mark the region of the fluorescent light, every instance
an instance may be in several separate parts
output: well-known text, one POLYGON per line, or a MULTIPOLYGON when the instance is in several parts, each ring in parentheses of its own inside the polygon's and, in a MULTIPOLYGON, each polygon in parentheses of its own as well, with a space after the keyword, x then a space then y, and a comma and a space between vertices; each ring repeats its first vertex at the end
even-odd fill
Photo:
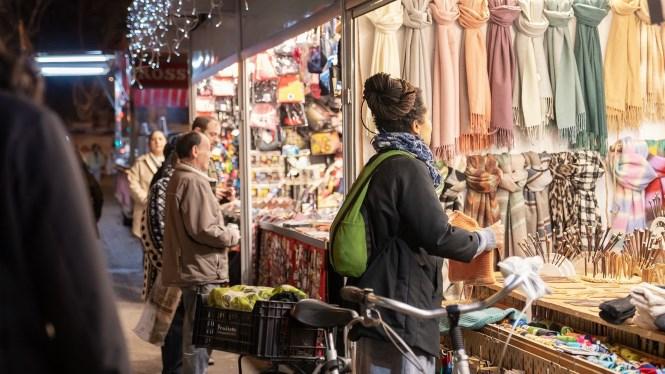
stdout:
POLYGON ((47 76, 83 76, 104 75, 108 74, 110 68, 106 67, 59 67, 45 66, 41 68, 42 75, 47 76))
POLYGON ((113 59, 115 57, 112 55, 92 55, 87 54, 83 55, 52 55, 38 56, 34 59, 39 63, 66 63, 89 62, 107 62, 113 59))

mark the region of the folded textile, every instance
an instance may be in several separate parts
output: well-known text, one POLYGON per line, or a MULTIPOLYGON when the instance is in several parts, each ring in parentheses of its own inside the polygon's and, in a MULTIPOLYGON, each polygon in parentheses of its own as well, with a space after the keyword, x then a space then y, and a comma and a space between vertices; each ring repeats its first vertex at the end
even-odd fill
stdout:
POLYGON ((664 331, 665 331, 665 314, 661 314, 663 315, 658 316, 655 321, 655 325, 657 326, 659 330, 664 331))
POLYGON ((613 324, 621 324, 631 317, 633 317, 636 311, 636 307, 631 302, 631 295, 626 297, 604 302, 599 305, 600 312, 599 314, 602 319, 613 324))
POLYGON ((637 325, 644 328, 652 330, 659 329, 655 322, 655 321, 663 315, 665 315, 665 289, 648 283, 642 283, 630 290, 631 302, 637 309, 635 317, 633 321, 637 325))
MULTIPOLYGON (((477 330, 487 325, 501 321, 505 319, 509 319, 512 321, 526 319, 526 316, 519 311, 513 308, 503 309, 493 307, 474 312, 460 315, 459 326, 466 329, 477 330)), ((439 331, 442 333, 446 333, 449 331, 450 327, 448 318, 442 318, 439 324, 439 331)))

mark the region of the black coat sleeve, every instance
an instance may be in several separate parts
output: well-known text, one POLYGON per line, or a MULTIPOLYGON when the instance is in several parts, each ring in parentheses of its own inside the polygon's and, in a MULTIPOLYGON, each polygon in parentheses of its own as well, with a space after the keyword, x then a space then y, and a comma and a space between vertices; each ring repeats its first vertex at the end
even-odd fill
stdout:
POLYGON ((462 229, 456 228, 449 224, 448 219, 440 203, 427 168, 425 164, 419 160, 403 158, 399 160, 396 170, 399 170, 397 181, 397 206, 400 216, 400 223, 406 227, 407 233, 417 245, 421 247, 431 255, 466 262, 471 261, 476 253, 479 245, 478 235, 462 229))

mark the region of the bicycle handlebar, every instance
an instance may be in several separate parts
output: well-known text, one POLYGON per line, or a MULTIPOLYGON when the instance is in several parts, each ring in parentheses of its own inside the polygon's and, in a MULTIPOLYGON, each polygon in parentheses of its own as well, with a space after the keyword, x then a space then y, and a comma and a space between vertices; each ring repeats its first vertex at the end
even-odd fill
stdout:
MULTIPOLYGON (((402 302, 376 295, 369 289, 364 290, 353 286, 346 286, 341 289, 340 294, 343 299, 358 304, 371 304, 407 315, 423 319, 429 319, 446 316, 448 312, 446 308, 439 308, 431 310, 426 310, 417 308, 402 302)), ((502 299, 509 295, 512 291, 516 289, 526 280, 526 276, 519 275, 515 277, 499 291, 486 299, 470 304, 462 304, 457 306, 459 313, 464 314, 484 309, 492 306, 502 299)))

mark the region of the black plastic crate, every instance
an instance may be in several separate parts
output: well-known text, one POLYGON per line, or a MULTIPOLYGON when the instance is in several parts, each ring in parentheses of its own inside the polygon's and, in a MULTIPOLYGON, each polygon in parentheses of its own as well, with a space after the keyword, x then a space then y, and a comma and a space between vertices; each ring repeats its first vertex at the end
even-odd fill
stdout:
POLYGON ((273 359, 300 358, 305 359, 323 356, 324 331, 304 326, 291 318, 290 313, 295 303, 291 302, 267 301, 257 301, 252 312, 242 312, 212 307, 205 305, 201 294, 197 298, 197 308, 193 340, 195 346, 207 347, 218 350, 252 355, 260 358, 273 359))
POLYGON ((249 312, 235 311, 207 306, 203 299, 203 295, 197 295, 196 316, 194 325, 193 340, 194 345, 200 347, 207 347, 218 350, 229 352, 244 354, 255 354, 255 346, 253 336, 253 314, 249 312))

